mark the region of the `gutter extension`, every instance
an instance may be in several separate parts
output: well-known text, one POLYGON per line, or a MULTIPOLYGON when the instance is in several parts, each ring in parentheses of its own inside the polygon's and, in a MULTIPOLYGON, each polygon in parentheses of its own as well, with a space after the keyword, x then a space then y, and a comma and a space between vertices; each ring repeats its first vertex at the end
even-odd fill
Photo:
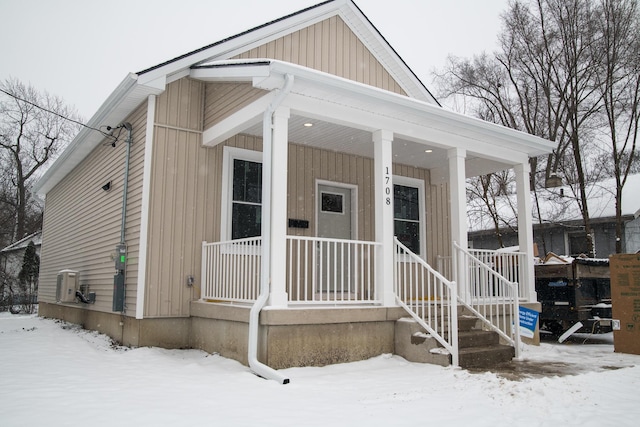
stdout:
MULTIPOLYGON (((269 224, 266 228, 266 234, 263 227, 262 246, 261 288, 260 294, 250 311, 249 327, 248 360, 250 369, 258 376, 277 381, 282 384, 288 384, 290 380, 272 368, 260 362, 257 358, 257 352, 259 336, 259 316, 269 297, 270 287, 270 274, 271 208, 270 198, 271 190, 271 167, 270 172, 263 180, 263 194, 269 194, 268 198, 263 201, 263 224, 269 224)), ((266 110, 263 117, 263 164, 271 164, 272 155, 273 121, 273 114, 293 87, 294 77, 290 74, 286 74, 283 86, 278 94, 266 110)))

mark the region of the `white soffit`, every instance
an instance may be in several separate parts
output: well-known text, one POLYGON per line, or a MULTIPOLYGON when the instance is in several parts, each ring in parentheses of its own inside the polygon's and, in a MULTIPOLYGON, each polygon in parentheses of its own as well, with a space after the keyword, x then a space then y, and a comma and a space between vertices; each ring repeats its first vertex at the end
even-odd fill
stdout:
MULTIPOLYGON (((136 80, 137 76, 133 74, 129 74, 103 104, 86 125, 97 130, 107 125, 114 127, 118 125, 130 115, 133 110, 146 100, 149 95, 162 93, 163 89, 156 82, 155 86, 137 84, 136 80)), ((40 195, 44 195, 72 170, 94 149, 105 140, 105 136, 98 131, 84 127, 33 187, 33 191, 40 195)))

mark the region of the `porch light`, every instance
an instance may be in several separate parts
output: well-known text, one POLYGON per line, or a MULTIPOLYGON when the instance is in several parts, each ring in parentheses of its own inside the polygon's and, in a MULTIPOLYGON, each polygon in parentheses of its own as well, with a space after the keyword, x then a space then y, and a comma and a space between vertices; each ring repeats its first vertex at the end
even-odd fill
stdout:
POLYGON ((434 151, 430 149, 426 149, 425 152, 426 153, 431 153, 434 151))
POLYGON ((304 123, 303 126, 306 127, 312 127, 313 125, 313 123, 307 122, 308 123, 304 123))
POLYGON ((552 172, 549 177, 545 180, 545 188, 554 188, 561 187, 563 184, 562 179, 554 172, 552 172))

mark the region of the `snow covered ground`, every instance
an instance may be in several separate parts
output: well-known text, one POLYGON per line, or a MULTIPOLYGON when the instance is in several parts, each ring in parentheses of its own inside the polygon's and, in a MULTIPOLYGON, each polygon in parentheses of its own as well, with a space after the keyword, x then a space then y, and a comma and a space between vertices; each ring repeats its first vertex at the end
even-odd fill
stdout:
POLYGON ((244 366, 234 361, 195 350, 167 350, 156 348, 130 349, 113 345, 108 337, 59 321, 0 313, 0 425, 5 427, 38 425, 61 426, 345 426, 447 425, 486 426, 507 425, 530 426, 636 426, 640 417, 640 356, 614 353, 612 343, 582 344, 582 337, 563 344, 543 343, 540 347, 525 346, 522 370, 515 373, 472 373, 465 370, 413 363, 396 356, 384 355, 365 361, 324 367, 291 368, 285 371, 292 383, 283 385, 256 377, 244 366))

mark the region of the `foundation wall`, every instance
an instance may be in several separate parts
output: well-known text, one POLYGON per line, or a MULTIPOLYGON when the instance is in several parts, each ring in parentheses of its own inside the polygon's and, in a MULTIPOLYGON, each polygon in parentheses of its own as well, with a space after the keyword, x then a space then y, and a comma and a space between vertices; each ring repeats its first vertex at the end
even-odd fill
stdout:
POLYGON ((163 318, 139 320, 131 317, 123 316, 118 313, 108 313, 85 309, 71 304, 61 304, 39 303, 39 315, 43 317, 60 319, 70 323, 77 324, 88 330, 94 330, 109 336, 115 341, 123 345, 139 347, 150 346, 173 349, 190 348, 189 335, 191 320, 187 318, 163 318))
MULTIPOLYGON (((261 313, 260 326, 259 360, 275 369, 303 366, 318 366, 362 360, 386 353, 394 353, 395 321, 405 315, 401 308, 370 307, 333 309, 315 308, 276 310, 265 310, 261 313)), ((152 318, 139 320, 121 315, 88 310, 68 304, 56 304, 42 303, 39 312, 41 316, 64 320, 107 335, 119 343, 129 346, 155 346, 163 348, 195 348, 236 360, 247 365, 249 317, 250 307, 195 302, 191 304, 192 318, 152 318)))

